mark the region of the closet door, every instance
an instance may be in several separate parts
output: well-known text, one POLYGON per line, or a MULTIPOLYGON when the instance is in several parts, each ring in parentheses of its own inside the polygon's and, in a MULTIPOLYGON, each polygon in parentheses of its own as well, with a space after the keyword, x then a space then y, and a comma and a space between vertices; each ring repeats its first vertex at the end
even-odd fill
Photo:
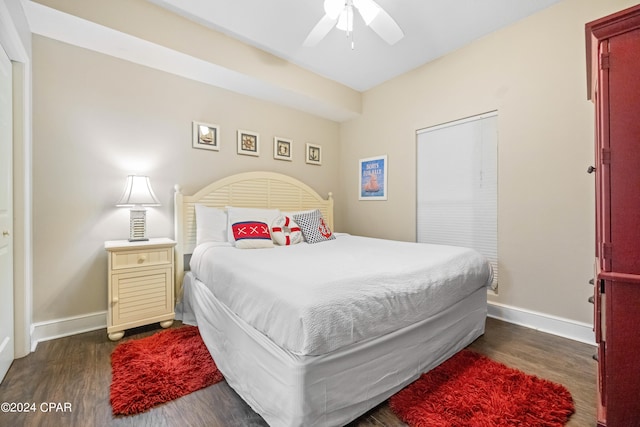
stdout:
POLYGON ((631 274, 640 274, 640 103, 638 97, 640 93, 640 29, 618 35, 608 40, 608 81, 610 172, 609 204, 612 214, 610 218, 610 230, 611 254, 610 271, 631 274))
POLYGON ((609 187, 607 204, 610 210, 608 214, 609 246, 605 254, 605 265, 609 267, 611 281, 606 280, 607 297, 605 311, 607 329, 605 337, 604 364, 604 389, 606 393, 607 426, 639 425, 640 409, 640 366, 637 355, 640 348, 640 334, 638 327, 640 300, 640 103, 638 96, 640 92, 640 54, 640 29, 619 33, 603 42, 601 60, 607 77, 608 131, 608 146, 604 150, 609 187))

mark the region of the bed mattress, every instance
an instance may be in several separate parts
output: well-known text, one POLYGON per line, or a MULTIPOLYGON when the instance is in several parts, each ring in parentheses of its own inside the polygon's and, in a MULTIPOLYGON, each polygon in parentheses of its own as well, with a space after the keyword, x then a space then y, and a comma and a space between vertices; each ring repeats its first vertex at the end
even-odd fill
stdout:
POLYGON ((208 287, 190 273, 185 276, 182 307, 179 313, 184 323, 197 325, 204 341, 229 385, 272 427, 332 427, 344 425, 376 406, 413 381, 422 373, 434 368, 484 333, 486 314, 486 289, 479 289, 453 305, 417 323, 383 336, 346 346, 339 350, 319 356, 297 355, 274 344, 271 340, 248 324, 215 298, 208 287))
POLYGON ((265 249, 239 249, 224 243, 209 243, 197 246, 190 263, 192 272, 225 307, 287 352, 298 355, 320 355, 396 331, 424 320, 444 310, 491 283, 492 274, 490 265, 484 257, 474 250, 460 247, 392 241, 341 234, 335 240, 314 244, 302 244, 265 249))

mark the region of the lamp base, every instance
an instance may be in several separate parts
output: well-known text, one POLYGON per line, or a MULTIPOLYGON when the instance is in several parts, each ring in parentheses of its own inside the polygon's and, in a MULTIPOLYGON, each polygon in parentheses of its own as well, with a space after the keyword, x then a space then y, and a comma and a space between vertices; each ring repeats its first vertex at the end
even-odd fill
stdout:
POLYGON ((130 235, 129 240, 130 242, 137 241, 148 241, 146 230, 146 209, 131 209, 130 214, 130 235))

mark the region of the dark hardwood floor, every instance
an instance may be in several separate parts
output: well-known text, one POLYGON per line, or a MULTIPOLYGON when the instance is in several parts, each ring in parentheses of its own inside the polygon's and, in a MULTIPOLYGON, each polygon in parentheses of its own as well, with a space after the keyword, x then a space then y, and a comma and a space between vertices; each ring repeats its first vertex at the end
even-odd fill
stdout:
MULTIPOLYGON (((35 352, 14 362, 0 387, 0 402, 35 403, 36 411, 23 413, 0 413, 0 426, 53 426, 93 427, 108 426, 147 426, 152 427, 173 426, 206 427, 227 426, 266 426, 265 422, 246 405, 224 381, 153 409, 140 415, 128 417, 112 417, 109 399, 109 389, 111 376, 110 355, 117 343, 108 341, 105 329, 41 343, 35 352), (60 405, 45 405, 43 412, 41 404, 49 402, 60 405)), ((514 368, 565 385, 570 391, 575 401, 576 411, 567 425, 575 427, 595 426, 595 381, 596 363, 592 358, 595 347, 493 319, 488 319, 485 335, 471 344, 470 348, 514 368)), ((348 425, 349 427, 380 426, 404 426, 384 403, 348 425)), ((128 331, 122 341, 139 338, 158 332, 159 325, 128 331)))

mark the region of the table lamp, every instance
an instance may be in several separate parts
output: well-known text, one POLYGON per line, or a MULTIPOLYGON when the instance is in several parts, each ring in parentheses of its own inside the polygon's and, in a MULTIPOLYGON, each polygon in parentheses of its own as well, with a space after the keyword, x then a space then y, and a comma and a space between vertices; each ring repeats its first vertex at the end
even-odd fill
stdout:
POLYGON ((130 207, 130 234, 129 241, 144 241, 148 240, 146 229, 146 206, 160 206, 150 184, 149 177, 145 176, 129 175, 127 179, 123 193, 116 205, 119 207, 130 207))

